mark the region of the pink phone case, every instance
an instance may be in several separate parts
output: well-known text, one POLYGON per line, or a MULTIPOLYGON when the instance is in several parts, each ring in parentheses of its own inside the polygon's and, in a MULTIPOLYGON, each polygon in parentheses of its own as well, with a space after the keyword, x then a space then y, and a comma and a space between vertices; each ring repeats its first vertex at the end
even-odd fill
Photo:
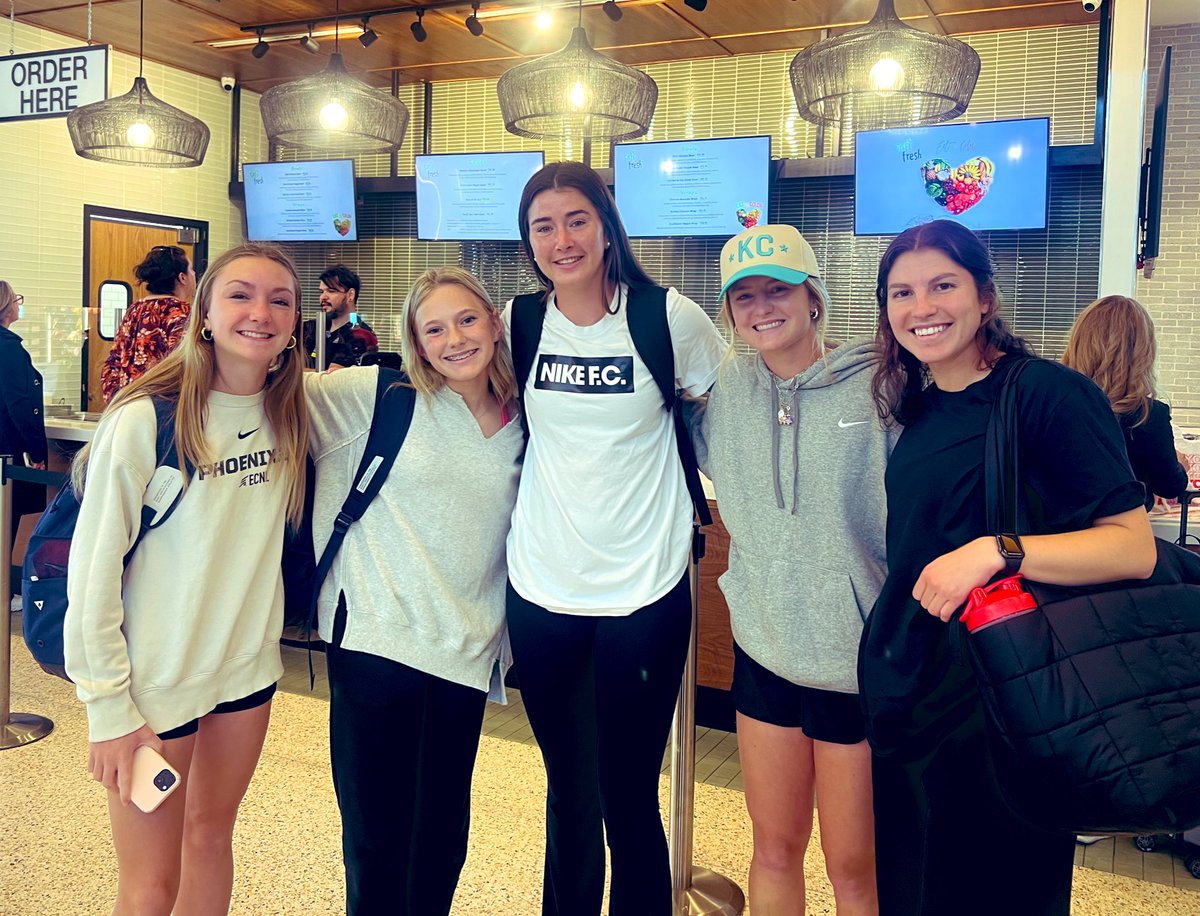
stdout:
POLYGON ((143 812, 150 813, 157 809, 178 787, 180 783, 179 774, 162 757, 158 752, 148 745, 139 745, 133 754, 133 774, 131 790, 131 801, 143 812))

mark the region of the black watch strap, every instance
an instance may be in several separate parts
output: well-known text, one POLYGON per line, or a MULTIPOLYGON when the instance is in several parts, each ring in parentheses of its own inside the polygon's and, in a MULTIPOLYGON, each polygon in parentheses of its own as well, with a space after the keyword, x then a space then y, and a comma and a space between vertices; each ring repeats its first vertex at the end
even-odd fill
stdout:
POLYGON ((1024 549, 1020 537, 1014 534, 998 534, 996 538, 997 548, 1005 564, 1005 573, 1010 576, 1019 573, 1025 557, 1024 549))

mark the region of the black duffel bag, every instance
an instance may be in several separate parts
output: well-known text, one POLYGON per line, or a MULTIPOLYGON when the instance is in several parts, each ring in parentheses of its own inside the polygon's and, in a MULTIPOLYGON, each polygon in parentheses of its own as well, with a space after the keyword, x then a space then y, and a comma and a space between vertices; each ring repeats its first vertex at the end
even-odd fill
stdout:
MULTIPOLYGON (((1012 807, 1029 821, 1047 828, 1087 834, 1179 832, 1200 825, 1200 556, 1156 538, 1158 561, 1151 578, 1076 587, 1050 586, 1017 576, 977 591, 955 627, 980 686, 1002 790, 1012 807)), ((1020 531, 1021 478, 1016 437, 1016 383, 1026 362, 1014 366, 1002 387, 987 430, 985 473, 990 525, 995 533, 1020 531)))

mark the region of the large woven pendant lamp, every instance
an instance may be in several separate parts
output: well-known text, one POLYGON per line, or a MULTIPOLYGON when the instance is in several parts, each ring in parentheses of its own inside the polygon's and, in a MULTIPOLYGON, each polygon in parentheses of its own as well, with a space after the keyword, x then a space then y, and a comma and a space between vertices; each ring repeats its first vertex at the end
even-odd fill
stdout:
POLYGON ((401 100, 383 91, 371 88, 346 71, 339 48, 336 19, 335 44, 327 68, 320 73, 268 89, 261 97, 260 108, 268 140, 279 146, 313 148, 333 146, 343 150, 358 152, 393 152, 403 144, 410 117, 408 109, 401 100))
POLYGON ((582 1, 579 23, 565 47, 542 58, 515 66, 501 76, 496 87, 506 130, 523 137, 572 137, 618 141, 641 137, 649 129, 658 97, 658 84, 646 73, 613 60, 593 49, 582 26, 582 1))
POLYGON ((132 89, 124 95, 79 107, 68 113, 67 125, 76 153, 84 158, 105 162, 167 168, 197 167, 203 163, 211 132, 203 122, 187 113, 156 98, 150 91, 143 75, 144 0, 139 5, 139 75, 134 79, 132 89))
POLYGON ((929 124, 949 120, 966 111, 980 71, 979 53, 962 41, 910 27, 897 18, 893 0, 881 0, 870 23, 802 49, 790 64, 790 77, 800 116, 811 122, 857 130, 929 124))

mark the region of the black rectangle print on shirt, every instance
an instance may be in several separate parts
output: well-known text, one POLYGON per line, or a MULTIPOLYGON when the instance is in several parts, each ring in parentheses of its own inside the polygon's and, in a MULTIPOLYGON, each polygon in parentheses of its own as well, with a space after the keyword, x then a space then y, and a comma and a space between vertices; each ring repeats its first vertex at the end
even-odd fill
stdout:
POLYGON ((633 359, 632 355, 604 357, 582 357, 552 354, 544 354, 539 357, 535 377, 535 388, 543 390, 587 394, 629 393, 634 391, 633 376, 633 359))

